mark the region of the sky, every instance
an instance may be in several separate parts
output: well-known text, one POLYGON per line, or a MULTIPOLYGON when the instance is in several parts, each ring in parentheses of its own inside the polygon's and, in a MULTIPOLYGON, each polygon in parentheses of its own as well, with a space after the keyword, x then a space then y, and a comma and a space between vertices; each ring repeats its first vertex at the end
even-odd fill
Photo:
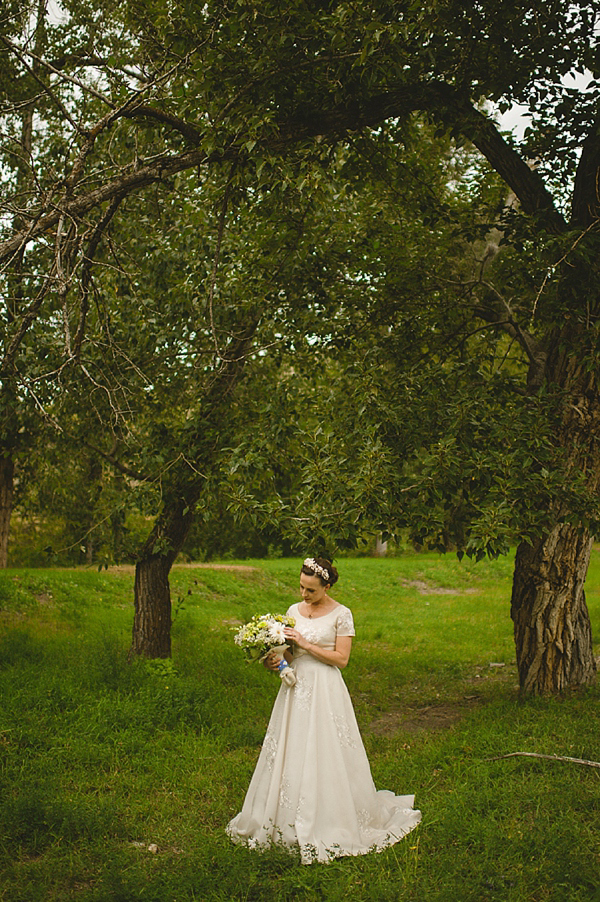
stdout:
MULTIPOLYGON (((528 107, 515 104, 510 110, 503 114, 497 114, 495 118, 503 130, 512 131, 517 140, 521 140, 525 129, 529 123, 529 118, 525 115, 528 107)), ((593 77, 591 72, 588 72, 565 76, 563 82, 566 87, 582 90, 586 89, 588 84, 593 77)))

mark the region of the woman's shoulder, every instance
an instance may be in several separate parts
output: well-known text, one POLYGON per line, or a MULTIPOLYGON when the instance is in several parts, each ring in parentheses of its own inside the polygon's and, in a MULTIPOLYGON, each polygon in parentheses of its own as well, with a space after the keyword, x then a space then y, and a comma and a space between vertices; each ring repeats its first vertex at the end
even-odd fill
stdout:
POLYGON ((334 609, 337 613, 346 612, 351 613, 351 610, 345 605, 332 599, 331 599, 334 603, 335 607, 334 605, 333 611, 334 609))
POLYGON ((338 634, 353 636, 355 635, 353 617, 351 610, 346 606, 340 603, 337 603, 337 607, 334 609, 336 614, 336 626, 338 634), (344 634, 339 632, 344 629, 344 634))

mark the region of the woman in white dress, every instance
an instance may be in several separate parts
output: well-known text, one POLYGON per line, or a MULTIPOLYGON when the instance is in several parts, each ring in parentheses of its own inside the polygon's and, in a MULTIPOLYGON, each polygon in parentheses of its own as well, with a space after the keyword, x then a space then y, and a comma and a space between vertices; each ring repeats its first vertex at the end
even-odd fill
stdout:
MULTIPOLYGON (((400 840, 421 821, 420 811, 413 809, 414 795, 396 796, 392 791, 376 790, 348 691, 340 671, 348 664, 354 632, 351 610, 329 596, 328 591, 338 578, 337 570, 325 559, 306 558, 300 574, 301 602, 290 607, 287 613, 296 620, 294 628, 285 628, 286 639, 292 648, 284 653, 296 676, 295 686, 281 685, 272 713, 264 742, 241 812, 228 824, 227 831, 231 839, 257 849, 275 843, 299 848, 303 862, 326 861, 336 857, 378 851, 400 840)), ((272 655, 264 662, 269 670, 277 670, 280 659, 272 655)))

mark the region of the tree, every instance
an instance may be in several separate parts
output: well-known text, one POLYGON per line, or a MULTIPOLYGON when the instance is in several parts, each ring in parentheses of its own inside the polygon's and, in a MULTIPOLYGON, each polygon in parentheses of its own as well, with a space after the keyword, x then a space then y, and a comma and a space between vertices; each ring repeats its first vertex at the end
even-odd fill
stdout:
MULTIPOLYGON (((424 110, 443 126, 471 141, 506 183, 520 204, 498 211, 496 229, 503 245, 520 252, 502 255, 496 271, 502 270, 513 299, 486 278, 485 268, 462 283, 461 314, 453 323, 467 334, 485 323, 521 347, 528 366, 521 390, 531 401, 518 407, 519 414, 542 429, 540 443, 558 445, 556 474, 573 482, 573 493, 547 479, 537 454, 529 455, 528 483, 546 481, 546 511, 511 531, 523 537, 517 554, 512 605, 520 678, 524 692, 549 692, 592 680, 595 670, 583 585, 597 516, 597 314, 597 256, 598 92, 594 80, 586 93, 562 84, 567 72, 596 69, 595 13, 585 5, 516 8, 504 3, 501 10, 482 4, 469 10, 448 4, 424 9, 412 18, 410 9, 381 5, 362 14, 338 5, 335 12, 345 27, 335 34, 351 62, 320 58, 319 78, 303 96, 304 84, 286 85, 297 113, 286 129, 304 128, 306 135, 338 134, 346 127, 361 129, 395 117, 404 120, 412 110, 424 110), (521 153, 500 134, 492 119, 477 106, 481 100, 528 103, 533 122, 521 153), (532 36, 528 26, 536 19, 539 27, 532 36)), ((333 22, 325 16, 316 24, 296 29, 296 66, 303 51, 306 64, 317 32, 333 22)), ((470 512, 466 545, 477 552, 478 539, 470 512)), ((481 530, 482 547, 494 550, 494 542, 481 530)), ((492 529, 492 540, 506 524, 500 516, 492 529)), ((516 458, 527 466, 527 453, 516 458)))
MULTIPOLYGON (((587 92, 564 86, 564 76, 577 70, 597 74, 596 11, 584 3, 481 3, 469 7, 447 0, 442 5, 380 2, 359 8, 344 2, 322 6, 262 4, 206 4, 195 10, 180 4, 64 4, 70 16, 68 27, 52 26, 43 56, 23 37, 28 4, 14 4, 4 21, 6 58, 25 94, 19 99, 8 81, 6 116, 11 121, 37 96, 47 125, 32 156, 18 156, 27 171, 28 195, 21 194, 16 174, 7 210, 13 214, 0 247, 0 261, 9 266, 7 279, 18 279, 18 266, 27 271, 28 302, 18 302, 6 332, 3 383, 8 398, 15 395, 15 374, 24 363, 22 352, 35 322, 54 329, 58 313, 66 329, 61 369, 80 367, 92 276, 97 279, 96 254, 125 197, 193 170, 218 173, 226 215, 225 186, 245 183, 252 196, 304 184, 318 154, 361 133, 377 136, 385 124, 403 126, 419 111, 448 133, 472 143, 519 202, 497 210, 496 228, 504 251, 498 257, 496 282, 463 274, 454 326, 472 334, 482 324, 520 346, 529 366, 523 389, 530 397, 554 399, 554 415, 544 418, 588 506, 555 494, 536 536, 524 523, 516 564, 512 607, 522 688, 529 692, 554 691, 593 679, 594 666, 583 584, 596 519, 598 394, 596 378, 597 256, 598 89, 593 79, 587 92), (483 103, 522 103, 529 106, 533 124, 521 148, 502 135, 483 103), (54 142, 55 167, 40 169, 43 145, 54 142)), ((201 489, 181 461, 167 504, 141 558, 163 586, 201 489)), ((221 390, 206 397, 208 404, 184 434, 193 438, 191 463, 197 471, 207 459, 203 436, 214 435, 222 421, 216 399, 239 382, 239 356, 248 352, 257 321, 250 316, 236 333, 219 374, 221 390)), ((481 349, 470 341, 464 346, 475 359, 481 349)), ((474 518, 463 521, 475 541, 474 518)))

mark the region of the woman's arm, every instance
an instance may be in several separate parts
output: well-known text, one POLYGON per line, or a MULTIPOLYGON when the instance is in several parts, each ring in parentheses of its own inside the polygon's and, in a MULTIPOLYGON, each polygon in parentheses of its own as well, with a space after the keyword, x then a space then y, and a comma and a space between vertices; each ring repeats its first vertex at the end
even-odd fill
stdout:
POLYGON ((295 643, 298 647, 303 649, 318 660, 342 669, 346 667, 350 656, 352 644, 352 636, 337 636, 334 650, 324 649, 317 645, 311 643, 297 631, 291 628, 285 628, 285 632, 286 638, 295 643))

